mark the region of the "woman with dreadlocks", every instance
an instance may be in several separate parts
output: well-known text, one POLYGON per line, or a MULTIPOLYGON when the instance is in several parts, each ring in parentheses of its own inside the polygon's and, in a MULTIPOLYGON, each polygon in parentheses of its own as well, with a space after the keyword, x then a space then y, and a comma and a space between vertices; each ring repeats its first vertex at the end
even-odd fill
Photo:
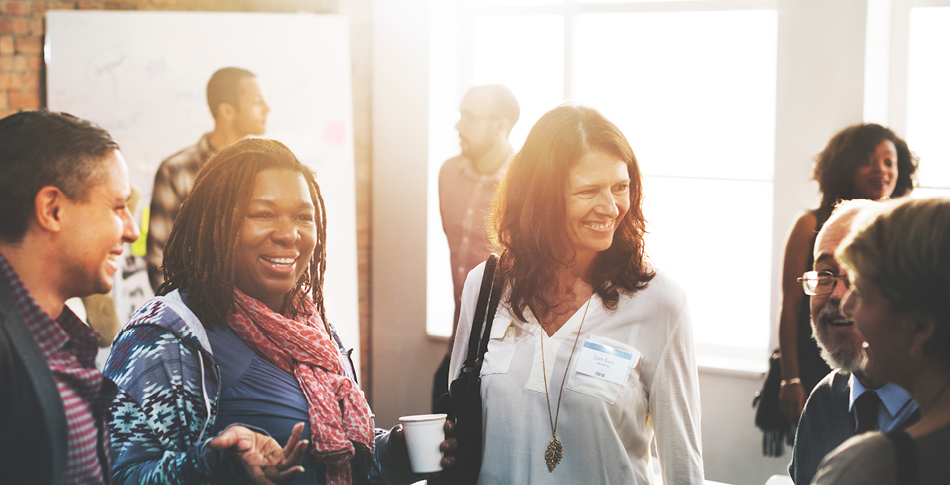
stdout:
MULTIPOLYGON (((105 372, 120 388, 111 408, 113 475, 115 483, 292 483, 296 484, 411 483, 424 478, 410 473, 402 430, 374 430, 368 405, 356 383, 354 369, 336 332, 325 318, 323 284, 326 261, 326 210, 312 172, 283 145, 273 140, 247 139, 219 152, 199 173, 192 193, 182 206, 164 251, 164 279, 157 296, 140 309, 119 335, 105 372)), ((454 447, 454 439, 442 443, 443 451, 454 447)))

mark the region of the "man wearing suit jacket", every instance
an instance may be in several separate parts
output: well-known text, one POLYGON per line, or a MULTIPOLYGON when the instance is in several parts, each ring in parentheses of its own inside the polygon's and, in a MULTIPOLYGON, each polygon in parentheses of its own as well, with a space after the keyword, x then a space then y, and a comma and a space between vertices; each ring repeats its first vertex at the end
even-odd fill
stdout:
POLYGON ((100 127, 66 114, 36 111, 18 113, 0 120, 0 322, 0 476, 5 483, 53 484, 58 483, 109 483, 111 475, 106 417, 116 386, 94 367, 99 334, 79 319, 64 304, 68 298, 110 292, 123 246, 138 239, 138 230, 127 207, 131 192, 126 163, 110 135, 100 127))
POLYGON ((813 333, 821 349, 823 357, 833 371, 817 384, 807 400, 798 426, 789 474, 797 485, 806 485, 810 483, 823 457, 843 442, 857 433, 872 430, 888 431, 897 427, 906 427, 919 419, 917 405, 905 390, 894 384, 883 384, 864 372, 865 353, 863 347, 864 340, 851 321, 840 312, 840 302, 848 287, 847 275, 843 273, 834 257, 834 252, 847 234, 855 217, 863 210, 871 209, 878 203, 868 200, 854 200, 839 204, 817 236, 814 251, 814 270, 802 276, 804 290, 811 296, 810 304, 813 333))

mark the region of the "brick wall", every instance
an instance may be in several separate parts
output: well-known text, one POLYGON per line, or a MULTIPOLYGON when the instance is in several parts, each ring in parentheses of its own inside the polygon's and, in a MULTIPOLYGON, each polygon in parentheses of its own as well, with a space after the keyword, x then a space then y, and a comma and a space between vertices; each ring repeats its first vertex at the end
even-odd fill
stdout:
POLYGON ((57 9, 220 11, 287 12, 342 13, 350 18, 354 111, 354 131, 355 153, 360 333, 362 386, 370 397, 372 371, 369 359, 371 353, 370 274, 371 180, 372 174, 371 151, 371 29, 370 0, 112 0, 44 1, 0 0, 0 118, 19 111, 37 109, 45 106, 45 76, 42 51, 45 28, 45 14, 47 10, 57 9))

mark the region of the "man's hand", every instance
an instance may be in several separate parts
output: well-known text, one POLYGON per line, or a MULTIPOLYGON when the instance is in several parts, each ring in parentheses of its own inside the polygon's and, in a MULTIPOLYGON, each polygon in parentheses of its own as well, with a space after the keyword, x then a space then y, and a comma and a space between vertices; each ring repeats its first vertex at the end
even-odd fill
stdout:
POLYGON ((208 443, 209 448, 216 450, 225 450, 242 466, 251 482, 258 485, 279 485, 288 483, 304 471, 303 467, 299 465, 309 441, 299 439, 305 424, 299 422, 294 427, 286 446, 282 449, 278 443, 272 438, 239 425, 232 425, 208 443))

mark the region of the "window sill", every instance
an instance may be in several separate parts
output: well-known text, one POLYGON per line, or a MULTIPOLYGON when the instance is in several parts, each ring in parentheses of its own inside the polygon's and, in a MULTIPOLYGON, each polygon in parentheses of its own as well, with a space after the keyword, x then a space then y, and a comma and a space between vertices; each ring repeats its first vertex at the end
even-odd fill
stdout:
POLYGON ((728 356, 720 354, 706 353, 697 352, 696 360, 699 373, 744 378, 752 380, 760 380, 764 378, 768 369, 768 356, 755 359, 745 356, 728 356))

